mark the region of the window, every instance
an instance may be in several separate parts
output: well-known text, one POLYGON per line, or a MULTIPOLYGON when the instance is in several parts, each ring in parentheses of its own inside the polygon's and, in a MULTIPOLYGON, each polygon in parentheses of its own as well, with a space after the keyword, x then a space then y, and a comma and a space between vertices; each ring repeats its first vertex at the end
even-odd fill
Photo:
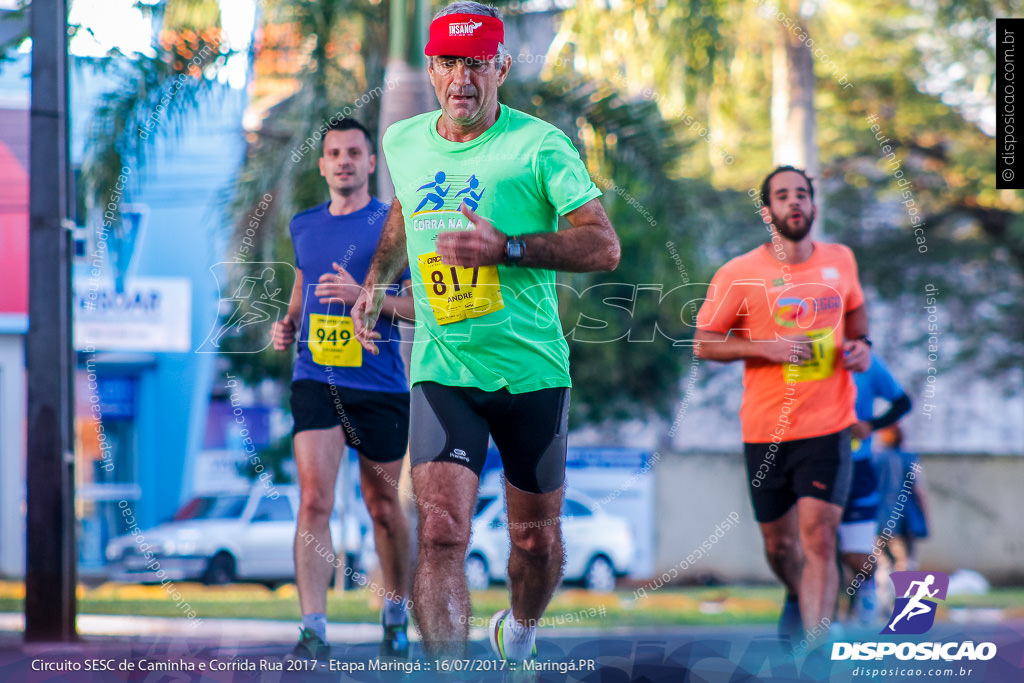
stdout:
POLYGON ((198 497, 193 499, 179 510, 173 519, 177 521, 196 519, 236 519, 240 517, 248 500, 248 495, 232 495, 228 496, 214 496, 198 497))
POLYGON ((591 510, 581 503, 575 500, 569 499, 565 499, 563 507, 563 516, 569 518, 586 517, 593 516, 591 510))
POLYGON ((262 522, 287 522, 295 520, 293 514, 290 503, 285 495, 274 499, 264 497, 261 499, 252 520, 253 523, 262 522))
POLYGON ((75 393, 84 399, 75 405, 76 465, 84 475, 84 482, 100 485, 137 483, 138 434, 136 412, 137 376, 117 374, 101 363, 94 363, 91 357, 80 355, 81 366, 75 371, 75 393))

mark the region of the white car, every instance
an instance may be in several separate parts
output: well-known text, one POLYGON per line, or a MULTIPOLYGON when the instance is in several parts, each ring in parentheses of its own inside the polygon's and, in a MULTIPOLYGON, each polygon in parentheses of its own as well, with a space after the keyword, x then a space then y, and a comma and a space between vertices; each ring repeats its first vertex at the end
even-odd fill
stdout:
MULTIPOLYGON (((280 485, 269 489, 258 483, 251 488, 198 496, 184 505, 171 521, 143 531, 140 536, 125 535, 108 542, 106 553, 110 580, 125 582, 159 582, 162 577, 177 581, 202 581, 208 584, 223 584, 238 581, 253 581, 272 586, 294 580, 293 544, 295 540, 299 494, 297 487, 280 485)), ((365 530, 354 514, 346 514, 346 562, 354 561, 363 550, 365 530)), ((341 506, 337 501, 330 524, 333 548, 341 548, 342 525, 338 511, 341 506)))
MULTIPOLYGON (((565 551, 565 571, 563 579, 567 582, 580 582, 588 589, 596 591, 610 591, 614 589, 617 577, 628 573, 635 558, 635 544, 631 527, 626 519, 605 513, 581 492, 568 489, 563 502, 561 525, 565 551)), ((472 525, 472 535, 465 562, 465 572, 470 589, 477 590, 486 588, 491 581, 506 581, 510 545, 504 497, 498 489, 485 489, 480 492, 472 525)))

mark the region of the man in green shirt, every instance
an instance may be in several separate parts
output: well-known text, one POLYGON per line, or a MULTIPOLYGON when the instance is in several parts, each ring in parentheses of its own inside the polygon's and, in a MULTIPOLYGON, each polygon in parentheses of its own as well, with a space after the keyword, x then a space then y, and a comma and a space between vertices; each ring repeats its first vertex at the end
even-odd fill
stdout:
POLYGON ((500 104, 496 93, 511 69, 500 16, 494 8, 464 0, 442 9, 430 26, 428 73, 442 109, 395 123, 382 140, 396 194, 360 297, 352 311, 355 333, 367 350, 375 352, 373 327, 382 305, 384 289, 408 262, 412 275, 417 327, 411 367, 411 456, 413 485, 419 512, 419 557, 414 580, 414 612, 426 649, 433 654, 460 656, 465 652, 471 611, 463 567, 479 481, 490 435, 500 452, 505 476, 511 551, 508 570, 512 606, 491 619, 491 644, 502 659, 521 660, 534 656, 536 627, 560 579, 563 552, 559 521, 564 481, 569 388, 568 350, 558 318, 554 271, 613 271, 620 257, 619 241, 598 198, 600 193, 568 138, 553 126, 500 104), (564 216, 571 226, 558 231, 558 216, 564 216))

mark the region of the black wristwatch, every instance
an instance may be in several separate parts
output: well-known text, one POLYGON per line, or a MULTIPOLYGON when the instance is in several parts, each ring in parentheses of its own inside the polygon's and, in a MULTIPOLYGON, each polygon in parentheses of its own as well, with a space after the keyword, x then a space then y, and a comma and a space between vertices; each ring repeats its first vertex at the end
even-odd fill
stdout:
POLYGON ((525 256, 526 252, 526 247, 524 241, 520 238, 516 236, 510 236, 506 242, 505 253, 505 266, 518 266, 525 256))
POLYGON ((869 348, 873 346, 873 344, 870 338, 866 335, 862 335, 854 339, 857 340, 862 341, 866 343, 869 348))

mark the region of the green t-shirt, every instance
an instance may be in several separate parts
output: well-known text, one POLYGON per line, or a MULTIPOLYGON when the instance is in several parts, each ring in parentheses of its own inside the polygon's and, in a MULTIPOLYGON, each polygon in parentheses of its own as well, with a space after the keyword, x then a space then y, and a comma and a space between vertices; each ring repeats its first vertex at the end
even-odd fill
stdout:
POLYGON ((431 381, 450 386, 476 387, 491 392, 506 386, 512 394, 571 385, 568 369, 568 347, 559 321, 554 270, 498 266, 475 269, 444 266, 436 255, 435 240, 440 232, 474 229, 458 210, 462 202, 509 236, 556 231, 558 218, 600 195, 571 141, 554 126, 501 104, 498 121, 480 136, 466 143, 447 141, 435 129, 441 111, 433 111, 391 125, 381 143, 403 212, 416 312, 416 342, 412 350, 411 383, 431 381))

